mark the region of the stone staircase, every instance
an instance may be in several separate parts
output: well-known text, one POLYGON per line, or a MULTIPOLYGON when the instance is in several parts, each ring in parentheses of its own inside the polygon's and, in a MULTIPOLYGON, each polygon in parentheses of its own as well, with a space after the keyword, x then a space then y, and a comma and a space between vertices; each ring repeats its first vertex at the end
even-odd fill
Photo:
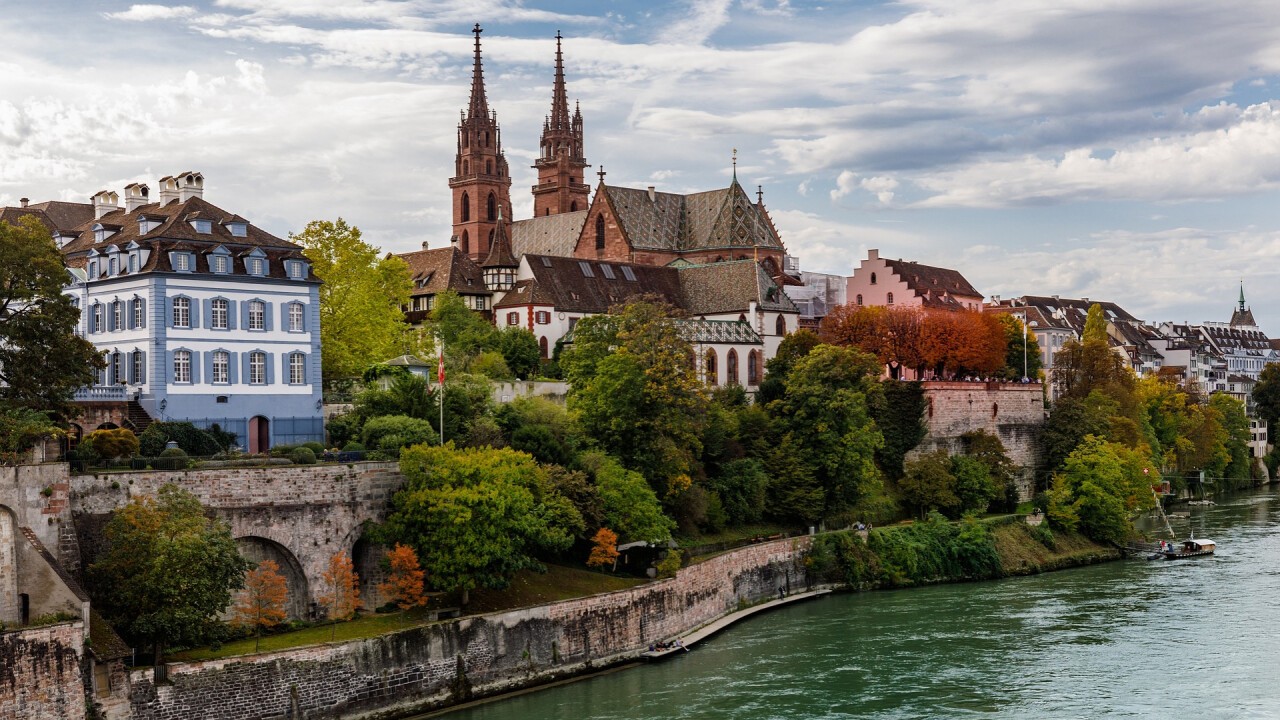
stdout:
POLYGON ((126 421, 136 434, 140 434, 146 430, 149 425, 153 422, 152 418, 137 400, 129 400, 127 404, 127 410, 126 421))

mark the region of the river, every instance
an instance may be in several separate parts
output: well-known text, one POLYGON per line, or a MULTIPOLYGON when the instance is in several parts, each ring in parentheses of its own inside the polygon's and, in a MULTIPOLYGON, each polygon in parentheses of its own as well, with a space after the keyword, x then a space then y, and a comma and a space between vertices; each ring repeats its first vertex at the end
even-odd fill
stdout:
POLYGON ((441 715, 449 720, 642 720, 708 718, 775 720, 854 718, 1198 718, 1280 718, 1280 612, 1280 503, 1274 490, 1237 494, 1212 507, 1190 507, 1191 519, 1173 519, 1175 532, 1217 540, 1217 556, 1177 561, 1124 561, 1024 578, 894 591, 835 595, 790 607, 747 620, 669 662, 628 669, 441 715))

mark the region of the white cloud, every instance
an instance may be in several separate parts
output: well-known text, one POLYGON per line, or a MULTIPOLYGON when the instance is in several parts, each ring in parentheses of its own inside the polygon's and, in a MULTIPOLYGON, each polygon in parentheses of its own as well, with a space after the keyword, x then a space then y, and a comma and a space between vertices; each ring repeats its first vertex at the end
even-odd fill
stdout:
POLYGON ((810 180, 806 179, 797 186, 796 191, 799 195, 803 196, 807 196, 809 192, 810 186, 810 180))
POLYGON ((894 191, 899 185, 898 181, 890 177, 884 176, 874 176, 876 177, 864 178, 860 181, 859 186, 863 189, 874 194, 879 202, 885 206, 891 203, 895 195, 894 191))
POLYGON ((836 180, 836 188, 830 192, 830 197, 833 201, 838 200, 849 194, 858 187, 857 182, 858 178, 857 174, 845 169, 839 175, 836 180))
POLYGON ((264 69, 261 64, 242 59, 238 59, 234 62, 238 72, 236 83, 241 87, 256 95, 266 95, 267 87, 264 75, 264 69))
POLYGON ((189 18, 196 14, 196 10, 189 6, 171 6, 152 4, 134 4, 126 11, 104 14, 106 18, 118 20, 140 22, 189 18))
POLYGON ((867 248, 881 248, 888 257, 891 249, 894 256, 902 255, 921 250, 925 246, 922 238, 912 233, 882 227, 851 224, 833 220, 811 213, 795 210, 769 210, 790 255, 801 257, 802 270, 847 275, 866 255, 867 248))

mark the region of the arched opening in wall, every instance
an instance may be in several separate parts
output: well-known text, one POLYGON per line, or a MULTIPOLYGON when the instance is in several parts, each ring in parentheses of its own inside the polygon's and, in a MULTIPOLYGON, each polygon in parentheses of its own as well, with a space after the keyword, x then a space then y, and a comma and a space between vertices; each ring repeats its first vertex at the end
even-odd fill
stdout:
POLYGON ((749 352, 748 357, 748 380, 747 384, 750 386, 755 386, 759 385, 760 365, 760 351, 754 350, 749 352))
POLYGON ((270 448, 270 440, 269 421, 265 416, 255 416, 249 420, 248 429, 249 450, 250 454, 255 454, 265 452, 270 448))
POLYGON ((83 437, 83 428, 79 425, 75 423, 69 423, 67 431, 63 438, 60 439, 60 447, 64 456, 77 448, 83 437))
POLYGON ((388 549, 362 536, 353 545, 351 555, 354 570, 359 577, 360 603, 368 610, 373 610, 390 602, 390 597, 384 597, 378 587, 387 580, 383 561, 388 549))
POLYGON ((596 250, 603 250, 605 247, 605 222, 603 214, 597 215, 595 233, 596 234, 595 243, 596 250))
POLYGON ((464 192, 461 199, 461 220, 465 222, 471 219, 470 201, 469 194, 464 192))
POLYGON ((291 619, 307 620, 315 617, 311 610, 308 582, 301 566, 295 555, 289 549, 277 542, 260 536, 245 536, 236 538, 236 543, 241 556, 256 564, 266 560, 274 561, 279 567, 278 573, 285 579, 287 591, 285 609, 291 619))
POLYGON ((16 542, 18 527, 15 514, 6 506, 0 504, 0 622, 11 624, 27 624, 22 615, 17 585, 16 542))
POLYGON ((119 426, 117 424, 108 421, 100 424, 94 429, 99 430, 111 430, 118 429, 119 426))
POLYGON ((886 300, 886 305, 894 305, 894 298, 893 293, 887 293, 886 300))
POLYGON ((460 241, 459 245, 461 250, 464 254, 469 254, 469 236, 468 232, 464 230, 462 235, 460 241))
POLYGON ((492 192, 488 196, 486 205, 487 213, 487 220, 491 222, 496 221, 497 215, 497 206, 496 197, 492 192))
POLYGON ((998 403, 993 403, 992 408, 992 418, 995 419, 998 417, 998 403))
POLYGON ((877 277, 876 273, 872 272, 870 276, 870 284, 874 286, 877 282, 877 277))
POLYGON ((775 328, 775 334, 779 336, 785 336, 787 333, 785 318, 781 313, 776 319, 775 328))
POLYGON ((463 160, 462 174, 465 176, 469 174, 469 160, 463 160))
POLYGON ((575 212, 579 209, 578 208, 576 201, 571 201, 570 210, 570 212, 575 212))
POLYGON ((540 355, 543 360, 549 359, 548 346, 548 340, 546 336, 542 336, 539 340, 540 355))
POLYGON ((861 294, 857 294, 856 297, 856 305, 859 306, 863 306, 863 297, 861 294))
POLYGON ((715 386, 719 386, 718 359, 717 354, 714 348, 708 348, 705 354, 704 365, 704 379, 707 384, 715 386))
POLYGON ((486 174, 491 175, 493 174, 493 164, 491 160, 486 160, 485 169, 486 167, 486 174))
POLYGON ((731 348, 728 352, 726 360, 726 384, 733 385, 737 385, 740 383, 738 371, 738 355, 735 349, 731 348))

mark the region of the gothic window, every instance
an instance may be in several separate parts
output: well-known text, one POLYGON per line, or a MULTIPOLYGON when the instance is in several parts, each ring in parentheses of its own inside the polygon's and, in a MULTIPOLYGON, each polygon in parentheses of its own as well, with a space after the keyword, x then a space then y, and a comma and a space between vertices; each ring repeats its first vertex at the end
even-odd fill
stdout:
POLYGON ((464 131, 462 135, 462 143, 463 147, 469 147, 469 133, 464 131))
POLYGON ((726 384, 735 385, 739 384, 738 367, 738 356, 735 349, 730 349, 727 355, 726 364, 726 384))
POLYGON ((595 245, 597 250, 603 250, 605 247, 605 222, 603 214, 597 216, 596 225, 595 229, 596 233, 595 245))
POLYGON ((775 329, 775 334, 779 336, 783 336, 787 334, 785 318, 781 314, 777 317, 775 329))
POLYGON ((539 339, 539 344, 541 356, 542 359, 549 359, 548 350, 548 339, 544 336, 539 339))
POLYGON ((709 348, 705 354, 705 383, 712 385, 719 385, 719 379, 717 363, 717 356, 714 348, 709 348))
POLYGON ((462 173, 464 176, 469 174, 469 161, 465 160, 463 162, 462 173))
POLYGON ((492 160, 486 160, 486 174, 493 175, 493 165, 492 160))
POLYGON ((759 374, 760 364, 758 351, 750 351, 748 354, 748 385, 755 386, 759 384, 759 374))
POLYGON ((577 206, 576 201, 571 201, 570 212, 575 212, 578 210, 577 206))
POLYGON ((870 278, 870 284, 875 285, 877 281, 876 273, 872 272, 870 278))
POLYGON ((890 305, 894 305, 894 300, 893 293, 887 293, 886 300, 886 304, 890 305))
POLYGON ((460 242, 460 247, 461 251, 465 254, 469 254, 469 237, 467 231, 464 230, 460 242))
POLYGON ((471 218, 470 203, 469 194, 464 192, 461 201, 461 220, 464 222, 469 221, 471 218))
POLYGON ((490 193, 487 200, 487 220, 491 222, 496 220, 497 214, 497 207, 496 196, 492 193, 490 193))
POLYGON ((488 131, 484 131, 483 136, 484 146, 488 147, 490 143, 490 135, 488 131))

